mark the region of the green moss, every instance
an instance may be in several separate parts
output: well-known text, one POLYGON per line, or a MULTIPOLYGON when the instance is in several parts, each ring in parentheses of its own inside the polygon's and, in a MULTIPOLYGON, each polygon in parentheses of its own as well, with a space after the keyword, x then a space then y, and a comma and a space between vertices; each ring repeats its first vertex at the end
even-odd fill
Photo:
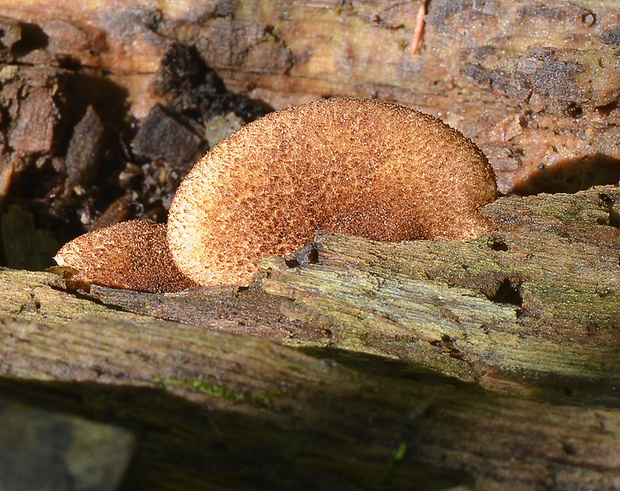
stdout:
POLYGON ((188 389, 192 389, 203 394, 225 399, 235 403, 240 403, 247 402, 248 397, 244 394, 235 392, 230 390, 225 387, 218 385, 208 384, 201 380, 185 380, 169 378, 159 378, 155 381, 166 386, 172 386, 183 387, 188 389))
POLYGON ((398 463, 403 460, 406 454, 407 450, 407 444, 403 442, 399 446, 395 452, 391 457, 388 462, 387 466, 382 476, 381 475, 380 483, 385 483, 389 480, 393 473, 398 463))
POLYGON ((240 403, 244 403, 262 406, 270 406, 273 398, 279 394, 246 394, 233 391, 223 386, 219 385, 209 384, 200 379, 192 380, 186 380, 170 378, 165 378, 157 377, 156 382, 165 386, 176 386, 194 390, 203 394, 224 399, 236 404, 240 403))

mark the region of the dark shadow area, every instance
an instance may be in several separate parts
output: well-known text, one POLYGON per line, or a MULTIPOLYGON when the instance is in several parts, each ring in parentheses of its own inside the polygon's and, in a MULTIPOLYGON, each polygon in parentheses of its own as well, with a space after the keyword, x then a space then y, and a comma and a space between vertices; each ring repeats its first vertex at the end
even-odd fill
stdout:
POLYGON ((521 279, 506 278, 498 287, 495 293, 487 297, 492 301, 499 303, 514 305, 521 308, 523 304, 523 298, 520 291, 521 287, 521 279))
POLYGON ((613 226, 611 227, 620 228, 620 214, 618 211, 618 205, 613 198, 604 193, 599 193, 600 204, 601 208, 607 212, 608 216, 606 221, 602 220, 598 224, 613 226))
MULTIPOLYGON (((14 175, 9 201, 19 203, 28 211, 34 214, 36 227, 53 231, 56 238, 61 244, 85 232, 85 221, 95 220, 117 199, 125 194, 125 190, 120 186, 118 177, 124 168, 126 162, 122 144, 123 138, 128 138, 131 131, 126 112, 127 91, 104 77, 69 71, 64 79, 63 92, 57 103, 61 114, 54 132, 54 143, 51 156, 44 166, 27 165, 21 173, 14 175), (91 175, 82 181, 83 194, 64 193, 67 180, 66 156, 78 124, 86 113, 88 106, 92 106, 104 129, 100 144, 92 150, 97 156, 98 166, 83 170, 91 175)), ((86 135, 75 135, 77 139, 86 135)))
POLYGON ((307 266, 310 264, 316 264, 319 260, 318 244, 314 241, 309 244, 297 250, 285 258, 285 264, 290 268, 307 266))
POLYGON ((184 117, 199 121, 207 121, 217 115, 233 112, 248 123, 259 118, 274 110, 273 108, 261 102, 230 91, 226 87, 222 78, 206 62, 202 57, 195 46, 173 43, 161 61, 154 84, 155 92, 167 99, 167 106, 170 111, 184 117))
POLYGON ((72 415, 47 410, 40 406, 22 404, 8 398, 0 397, 0 448, 4 449, 0 463, 0 488, 4 491, 34 490, 41 491, 71 491, 75 490, 116 491, 123 479, 134 450, 135 435, 115 425, 103 425, 72 415))
POLYGON ((497 237, 491 237, 487 243, 487 244, 489 248, 495 251, 502 251, 504 252, 509 250, 509 246, 508 245, 503 238, 497 237))
POLYGON ((567 193, 571 194, 597 185, 618 184, 620 180, 620 159, 615 158, 600 154, 578 159, 558 162, 548 168, 541 164, 538 171, 527 180, 518 184, 513 189, 513 194, 524 195, 532 195, 542 193, 567 193))
POLYGON ((44 49, 48 46, 49 38, 47 34, 37 24, 27 23, 20 23, 19 26, 21 33, 20 39, 11 46, 11 54, 16 58, 24 56, 33 51, 40 49, 44 49))
POLYGON ((392 417, 382 419, 380 425, 366 425, 360 433, 336 426, 344 412, 355 420, 369 416, 368 404, 381 404, 371 395, 360 394, 360 407, 342 407, 343 402, 328 390, 309 389, 307 393, 295 395, 304 398, 304 411, 280 412, 276 420, 250 408, 227 409, 217 402, 208 405, 195 404, 161 389, 133 387, 115 387, 101 384, 66 382, 14 381, 0 378, 0 397, 57 412, 76 415, 97 422, 115 425, 132 431, 137 438, 136 450, 120 490, 195 489, 333 489, 346 490, 369 489, 436 490, 472 484, 472 476, 461 470, 418 460, 416 455, 425 445, 423 431, 407 411, 397 412, 387 411, 392 417))
POLYGON ((322 348, 318 347, 311 347, 307 348, 297 348, 303 353, 318 359, 328 359, 357 372, 364 373, 374 376, 382 376, 394 379, 422 382, 429 385, 444 386, 448 385, 454 387, 460 386, 465 387, 470 391, 484 393, 485 391, 477 385, 461 381, 455 377, 443 375, 420 364, 385 357, 381 356, 329 347, 322 348))
MULTIPOLYGON (((468 383, 440 373, 422 365, 374 355, 331 348, 299 348, 304 353, 319 359, 331 360, 347 368, 372 377, 378 376, 401 382, 408 381, 414 384, 420 383, 426 386, 435 386, 439 390, 448 386, 463 394, 481 399, 494 394, 475 383, 468 383)), ((617 408, 620 401, 620 393, 608 390, 613 381, 592 381, 535 371, 529 372, 518 370, 508 373, 488 366, 487 376, 495 370, 500 378, 513 381, 518 384, 527 384, 530 395, 524 399, 556 405, 573 405, 585 407, 617 408)))

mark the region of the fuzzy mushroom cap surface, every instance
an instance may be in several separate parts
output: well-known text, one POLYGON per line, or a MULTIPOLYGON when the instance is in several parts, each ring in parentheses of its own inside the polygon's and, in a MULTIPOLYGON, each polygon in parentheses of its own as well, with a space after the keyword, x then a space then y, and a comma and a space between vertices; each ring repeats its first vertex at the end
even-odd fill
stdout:
POLYGON ((93 231, 80 236, 64 245, 54 258, 58 265, 75 269, 78 273, 70 279, 77 284, 96 285, 140 291, 161 293, 179 291, 187 288, 199 286, 179 271, 170 254, 166 237, 166 225, 149 221, 131 220, 93 231))
POLYGON ((385 241, 398 241, 418 239, 471 239, 491 229, 476 209, 496 199, 497 192, 494 173, 481 151, 467 138, 436 118, 397 104, 367 99, 329 99, 275 112, 247 125, 216 146, 199 161, 181 184, 172 202, 168 225, 168 240, 175 262, 185 274, 201 285, 232 283, 247 285, 256 269, 255 260, 268 255, 286 255, 311 242, 316 231, 320 229, 385 241))

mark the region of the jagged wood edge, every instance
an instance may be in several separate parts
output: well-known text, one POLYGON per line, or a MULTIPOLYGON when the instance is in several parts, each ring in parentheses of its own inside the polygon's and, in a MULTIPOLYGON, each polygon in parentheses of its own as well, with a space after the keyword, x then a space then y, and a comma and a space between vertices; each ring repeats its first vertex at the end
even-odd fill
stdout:
POLYGON ((171 295, 153 295, 96 288, 93 295, 106 304, 155 317, 202 325, 231 332, 263 336, 286 345, 321 349, 328 348, 388 357, 422 365, 465 381, 477 381, 494 390, 529 392, 534 386, 554 390, 556 397, 591 390, 606 399, 608 384, 616 384, 620 378, 620 361, 616 339, 620 318, 620 232, 617 221, 620 194, 617 187, 605 186, 574 194, 543 195, 526 198, 502 198, 482 210, 497 226, 496 232, 472 242, 440 242, 418 241, 406 244, 382 243, 322 232, 317 237, 319 262, 305 267, 289 268, 281 258, 267 258, 261 262, 263 274, 250 290, 210 289, 171 295))
MULTIPOLYGON (((463 329, 463 338, 425 338, 396 324, 404 311, 439 313, 464 325, 453 309, 483 303, 491 314, 499 312, 511 319, 537 289, 526 287, 533 277, 508 268, 536 267, 518 240, 542 247, 552 233, 591 252, 592 274, 574 273, 572 287, 603 302, 600 312, 586 301, 590 321, 598 311, 598 326, 583 334, 585 353, 606 345, 611 354, 618 291, 613 288, 617 275, 610 263, 618 258, 618 232, 615 224, 619 189, 608 186, 577 194, 502 200, 485 212, 507 224, 491 237, 468 243, 377 244, 326 234, 319 235, 319 264, 293 269, 271 258, 263 263, 264 276, 254 288, 242 292, 226 288, 185 295, 157 297, 123 292, 132 309, 158 314, 166 311, 172 298, 196 319, 210 319, 209 327, 243 333, 249 324, 253 337, 219 333, 200 325, 169 323, 117 309, 130 307, 118 300, 116 309, 62 291, 62 280, 43 273, 0 271, 3 317, 0 385, 4 394, 17 395, 40 404, 52 404, 93 418, 128 425, 144 434, 132 475, 139 483, 186 482, 196 485, 230 483, 238 461, 249 462, 250 474, 233 478, 242 487, 256 479, 293 485, 313 478, 319 487, 345 480, 343 488, 386 483, 402 489, 413 479, 436 483, 442 473, 453 483, 474 485, 521 481, 527 486, 543 484, 548 474, 561 484, 588 483, 605 486, 618 481, 620 412, 596 408, 592 400, 568 393, 559 407, 515 397, 498 397, 436 374, 448 372, 469 380, 443 360, 475 369, 484 365, 469 354, 475 347, 469 330, 463 329), (505 277, 521 280, 522 306, 494 302, 488 298, 505 277), (377 300, 403 282, 407 299, 397 303, 400 315, 389 318, 377 309, 377 300), (332 355, 337 348, 339 364, 260 338, 269 331, 279 341, 332 355), (474 262, 467 252, 485 252, 489 264, 474 262), (490 263, 498 270, 484 283, 475 268, 488 273, 490 263), (442 249, 453 254, 450 263, 440 259, 442 249), (430 363, 423 350, 434 351, 436 363, 430 363), (387 354, 404 363, 384 363, 387 354), (413 301, 424 297, 434 300, 425 304, 413 301), (416 361, 434 370, 423 372, 416 361), (366 307, 368 315, 359 314, 360 305, 366 307), (339 281, 316 281, 323 276, 339 281), (184 456, 170 462, 171 454, 184 456), (367 424, 379 417, 380 425, 367 424)), ((581 331, 579 322, 555 333, 537 332, 531 318, 516 335, 558 348, 568 361, 557 366, 571 366, 583 343, 566 344, 581 331)), ((597 404, 615 405, 610 378, 617 377, 612 358, 606 370, 577 372, 610 393, 607 400, 599 396, 597 404)), ((515 382, 506 375, 502 356, 520 347, 514 345, 496 356, 500 364, 486 383, 495 389, 513 390, 515 382)), ((535 362, 545 351, 520 348, 535 362)), ((118 292, 99 290, 98 296, 109 303, 118 292)), ((563 305, 551 294, 546 307, 563 305)), ((416 321, 418 332, 435 324, 416 321)), ((511 324, 502 326, 508 338, 515 333, 511 324)), ((580 309, 571 307, 570 312, 578 321, 580 309)), ((537 250, 541 260, 549 265, 549 258, 537 250)), ((519 378, 519 388, 526 387, 527 378, 519 378)))

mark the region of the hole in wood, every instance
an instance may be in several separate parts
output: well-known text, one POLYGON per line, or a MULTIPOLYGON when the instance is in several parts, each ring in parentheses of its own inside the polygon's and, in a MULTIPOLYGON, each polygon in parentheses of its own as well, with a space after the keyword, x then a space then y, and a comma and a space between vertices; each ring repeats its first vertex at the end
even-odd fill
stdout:
POLYGON ((604 105, 598 106, 595 107, 596 111, 604 117, 608 116, 610 113, 618 108, 618 101, 613 101, 609 103, 604 105))
POLYGON ((489 299, 495 302, 499 303, 515 305, 521 307, 523 303, 523 298, 521 294, 521 283, 513 279, 507 278, 499 285, 494 295, 489 296, 489 299))
POLYGON ((21 37, 11 48, 12 54, 18 58, 38 49, 44 49, 48 46, 49 40, 48 35, 38 25, 30 23, 20 23, 21 37))
POLYGON ((600 201, 599 206, 608 214, 608 218, 606 223, 598 223, 611 226, 616 228, 620 228, 620 214, 616 206, 615 201, 611 197, 604 193, 600 193, 599 196, 600 201))
POLYGON ((499 238, 491 238, 487 243, 487 244, 492 250, 497 251, 508 251, 508 246, 503 239, 499 238))
POLYGON ((539 167, 538 172, 531 175, 525 180, 516 184, 513 191, 517 194, 525 195, 538 194, 543 192, 552 193, 574 193, 580 190, 584 190, 596 185, 617 184, 620 179, 620 159, 602 154, 595 154, 589 156, 555 162, 553 165, 539 167))

